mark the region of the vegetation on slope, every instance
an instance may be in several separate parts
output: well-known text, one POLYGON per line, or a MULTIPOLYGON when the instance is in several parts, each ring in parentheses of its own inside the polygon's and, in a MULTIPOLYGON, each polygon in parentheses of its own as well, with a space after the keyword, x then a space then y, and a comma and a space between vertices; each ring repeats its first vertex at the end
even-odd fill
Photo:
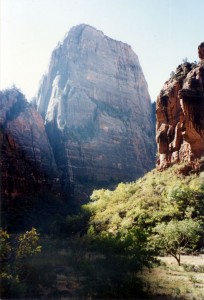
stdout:
POLYGON ((196 174, 189 174, 189 176, 183 176, 179 171, 182 165, 178 165, 161 172, 154 170, 135 182, 126 184, 122 183, 113 191, 103 189, 94 191, 91 197, 92 202, 82 208, 91 214, 89 225, 89 230, 96 235, 111 235, 128 233, 133 229, 145 235, 149 241, 148 245, 156 250, 161 249, 175 257, 180 265, 179 255, 184 251, 192 251, 198 245, 197 243, 202 234, 204 221, 204 173, 196 174), (165 244, 164 237, 168 235, 169 244, 165 244))
MULTIPOLYGON (((99 298, 109 299, 116 298, 122 298, 147 299, 148 295, 167 295, 168 299, 173 287, 165 293, 165 283, 160 291, 156 291, 157 282, 152 282, 152 275, 146 271, 154 266, 156 255, 171 254, 180 265, 182 261, 181 254, 200 251, 203 246, 204 210, 204 172, 194 174, 189 172, 188 177, 181 174, 182 165, 178 165, 161 172, 154 170, 135 182, 119 184, 114 191, 101 189, 93 192, 90 203, 84 205, 78 215, 69 215, 65 218, 57 216, 53 221, 49 218, 49 222, 44 224, 50 230, 44 230, 41 220, 35 224, 37 229, 44 234, 49 233, 47 237, 40 240, 42 247, 41 253, 37 253, 34 246, 34 257, 30 255, 32 248, 28 248, 28 256, 21 261, 20 268, 16 268, 19 263, 19 259, 16 254, 18 249, 18 244, 8 243, 9 234, 5 231, 1 231, 4 242, 1 255, 3 264, 2 283, 2 296, 22 297, 53 297, 58 298, 63 297, 79 297, 84 299, 99 298), (13 246, 12 255, 14 259, 10 259, 11 244, 13 246), (143 275, 139 272, 143 270, 143 275)), ((184 299, 188 290, 184 291, 179 287, 173 291, 181 293, 176 299, 184 299)), ((161 273, 161 267, 153 268, 154 280, 156 270, 161 273)))

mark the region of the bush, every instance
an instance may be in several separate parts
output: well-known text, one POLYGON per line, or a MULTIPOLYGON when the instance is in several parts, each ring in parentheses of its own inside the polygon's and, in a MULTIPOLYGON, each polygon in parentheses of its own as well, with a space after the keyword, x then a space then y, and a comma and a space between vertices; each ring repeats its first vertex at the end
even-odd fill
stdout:
POLYGON ((166 252, 165 238, 165 234, 175 233, 177 239, 175 248, 179 251, 187 251, 192 252, 194 248, 198 243, 201 231, 204 226, 204 197, 203 172, 199 175, 193 174, 186 176, 180 175, 177 171, 181 166, 175 166, 162 172, 154 170, 135 182, 126 184, 122 183, 113 191, 103 189, 94 191, 91 197, 91 202, 83 206, 90 214, 89 227, 96 235, 101 235, 101 233, 110 234, 114 236, 122 235, 126 232, 130 232, 135 228, 145 234, 147 241, 144 245, 140 244, 141 247, 147 247, 147 249, 154 249, 159 254, 162 248, 166 252), (156 237, 160 243, 155 243, 156 237), (182 234, 186 235, 184 241, 182 234), (187 228, 189 232, 183 230, 187 228))
POLYGON ((41 248, 38 244, 39 236, 35 228, 32 229, 23 234, 20 234, 15 237, 8 234, 6 230, 0 229, 1 252, 0 250, 1 268, 0 274, 1 282, 1 297, 11 297, 16 298, 25 296, 28 287, 24 282, 24 280, 28 275, 29 270, 25 269, 24 262, 27 258, 35 255, 41 251, 41 248))

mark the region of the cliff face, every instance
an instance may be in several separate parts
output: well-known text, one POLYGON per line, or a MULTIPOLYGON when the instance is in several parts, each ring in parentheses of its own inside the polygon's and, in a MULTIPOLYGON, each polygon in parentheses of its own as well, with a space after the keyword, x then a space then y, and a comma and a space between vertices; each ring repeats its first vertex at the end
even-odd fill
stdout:
POLYGON ((156 111, 157 117, 157 142, 159 155, 158 164, 159 169, 163 169, 176 162, 181 161, 189 162, 201 157, 204 153, 204 42, 198 47, 198 51, 200 60, 199 64, 185 62, 177 68, 175 73, 164 85, 157 100, 157 107, 156 111))
POLYGON ((155 146, 153 132, 153 124, 151 116, 151 105, 146 82, 139 63, 138 58, 129 45, 119 42, 107 37, 101 32, 87 25, 80 25, 71 29, 61 45, 60 43, 52 54, 48 72, 42 79, 37 98, 37 108, 45 120, 47 132, 53 148, 56 162, 60 170, 62 183, 74 183, 76 192, 85 185, 90 188, 103 186, 107 187, 120 181, 131 181, 142 175, 154 166, 155 146))
POLYGON ((20 195, 24 195, 36 190, 40 189, 40 187, 48 185, 51 187, 57 175, 56 170, 56 166, 51 148, 45 130, 42 117, 40 115, 26 100, 21 92, 14 88, 0 93, 0 144, 1 154, 0 158, 1 180, 1 192, 2 196, 14 197, 20 195))

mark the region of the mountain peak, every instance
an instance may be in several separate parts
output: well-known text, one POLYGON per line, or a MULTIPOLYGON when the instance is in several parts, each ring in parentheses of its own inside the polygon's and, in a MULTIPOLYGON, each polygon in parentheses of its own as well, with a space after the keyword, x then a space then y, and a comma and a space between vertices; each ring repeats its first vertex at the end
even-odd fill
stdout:
POLYGON ((102 32, 103 31, 99 30, 96 28, 88 24, 82 23, 83 24, 79 24, 75 26, 74 26, 69 30, 71 31, 82 30, 86 29, 92 31, 102 32))
POLYGON ((78 41, 80 44, 83 40, 82 36, 83 37, 86 39, 90 38, 96 41, 100 39, 105 39, 110 42, 115 43, 117 43, 131 49, 131 46, 126 43, 114 39, 106 35, 105 35, 103 31, 96 28, 88 24, 85 24, 83 23, 72 27, 65 35, 63 39, 58 45, 59 46, 60 44, 60 46, 70 40, 78 40, 78 41))
POLYGON ((67 39, 78 38, 78 40, 80 40, 79 38, 84 34, 92 36, 93 34, 94 36, 98 35, 102 37, 104 37, 104 33, 103 32, 88 24, 84 24, 84 23, 72 27, 66 34, 62 42, 63 44, 67 39))
POLYGON ((84 187, 85 181, 90 189, 98 187, 108 187, 119 181, 132 181, 154 166, 154 131, 151 119, 151 104, 146 82, 137 56, 127 44, 112 39, 90 25, 80 24, 71 29, 61 45, 53 51, 48 72, 45 76, 39 90, 37 101, 38 110, 44 117, 50 140, 52 141, 57 163, 64 179, 75 183, 78 189, 84 187), (59 145, 60 149, 55 146, 59 145))

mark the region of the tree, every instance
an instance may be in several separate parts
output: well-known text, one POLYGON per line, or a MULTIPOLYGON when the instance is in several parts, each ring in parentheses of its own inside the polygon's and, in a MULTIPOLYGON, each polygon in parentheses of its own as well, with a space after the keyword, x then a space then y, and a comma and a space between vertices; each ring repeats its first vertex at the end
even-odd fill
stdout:
POLYGON ((0 229, 0 259, 1 261, 7 258, 9 255, 11 251, 11 246, 9 241, 10 235, 6 232, 8 231, 6 231, 1 228, 0 229))
POLYGON ((155 234, 155 239, 156 245, 161 249, 165 249, 166 253, 174 257, 180 267, 181 261, 181 253, 189 247, 193 250, 200 237, 199 233, 201 232, 201 221, 190 218, 187 218, 182 220, 172 220, 168 223, 164 223, 158 224, 155 228, 156 236, 155 234))
POLYGON ((41 250, 41 246, 38 245, 39 235, 34 227, 31 230, 19 235, 16 238, 14 235, 10 235, 7 231, 0 228, 0 260, 1 264, 0 277, 0 297, 10 298, 19 297, 21 298, 25 296, 27 287, 25 281, 27 277, 29 271, 25 265, 25 259, 38 254, 41 250))
POLYGON ((19 236, 17 239, 16 257, 17 259, 21 259, 27 257, 35 255, 40 252, 41 252, 41 246, 38 245, 39 237, 39 235, 34 227, 31 230, 19 235, 19 236))

